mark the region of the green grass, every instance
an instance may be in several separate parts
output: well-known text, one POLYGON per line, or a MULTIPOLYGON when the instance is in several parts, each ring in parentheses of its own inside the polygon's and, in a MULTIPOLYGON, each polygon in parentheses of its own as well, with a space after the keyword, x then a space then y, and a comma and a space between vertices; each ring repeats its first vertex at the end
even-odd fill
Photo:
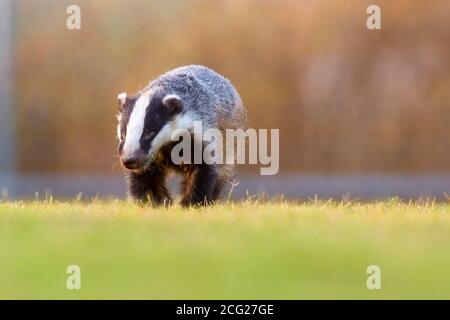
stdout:
POLYGON ((0 298, 51 298, 78 299, 82 298, 217 299, 267 299, 360 298, 364 299, 393 298, 450 298, 450 204, 427 203, 408 204, 393 200, 374 204, 315 202, 299 204, 282 202, 226 204, 202 209, 185 210, 178 207, 157 209, 145 208, 121 201, 65 202, 0 202, 0 298), (380 265, 382 274, 382 290, 367 290, 366 285, 366 267, 372 264, 380 265), (82 290, 67 290, 66 285, 66 267, 73 264, 81 266, 82 290))

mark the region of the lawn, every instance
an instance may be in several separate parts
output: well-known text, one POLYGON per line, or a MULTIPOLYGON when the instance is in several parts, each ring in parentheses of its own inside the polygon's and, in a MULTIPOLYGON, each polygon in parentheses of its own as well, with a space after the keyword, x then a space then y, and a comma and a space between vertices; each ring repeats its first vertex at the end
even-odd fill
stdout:
POLYGON ((53 298, 76 299, 86 298, 167 299, 263 299, 360 298, 365 299, 392 298, 450 298, 450 204, 428 202, 420 203, 405 203, 395 200, 370 204, 311 201, 305 203, 252 201, 219 205, 203 209, 159 208, 145 208, 121 201, 61 202, 52 201, 32 202, 0 202, 0 298, 53 298), (81 290, 67 290, 66 285, 66 267, 77 264, 81 269, 81 290), (381 269, 381 290, 368 290, 366 286, 367 275, 366 270, 369 265, 378 265, 381 269))

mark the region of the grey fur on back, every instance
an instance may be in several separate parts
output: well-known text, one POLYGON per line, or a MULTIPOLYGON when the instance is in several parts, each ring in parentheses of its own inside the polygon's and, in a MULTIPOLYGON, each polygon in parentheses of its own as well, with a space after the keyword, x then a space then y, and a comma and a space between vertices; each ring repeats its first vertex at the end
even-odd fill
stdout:
POLYGON ((240 96, 229 80, 220 75, 214 71, 206 67, 198 65, 190 65, 177 68, 167 72, 151 82, 141 93, 152 90, 163 96, 167 94, 176 94, 181 98, 183 105, 183 112, 188 113, 195 120, 202 121, 205 128, 216 128, 222 131, 228 128, 233 129, 242 128, 246 128, 246 112, 243 106, 240 96))
MULTIPOLYGON (((225 138, 225 129, 246 129, 247 121, 246 110, 244 109, 242 101, 238 93, 229 80, 212 70, 206 67, 198 65, 190 65, 174 69, 163 74, 156 79, 152 81, 142 90, 137 95, 141 95, 145 93, 161 98, 171 94, 176 94, 181 98, 182 104, 182 114, 187 115, 187 119, 194 121, 201 121, 203 132, 208 129, 219 129, 225 138)), ((205 180, 201 181, 203 188, 205 183, 214 183, 211 187, 209 198, 214 200, 219 196, 229 191, 235 174, 235 165, 224 162, 221 163, 209 165, 217 175, 216 179, 209 178, 210 181, 205 180)), ((236 147, 236 143, 234 141, 224 141, 224 146, 226 150, 231 143, 236 147)), ((236 158, 236 149, 233 147, 234 153, 231 155, 236 158)), ((196 192, 196 187, 189 187, 194 192, 196 192)), ((221 153, 225 150, 217 150, 217 153, 221 153)), ((195 175, 191 175, 191 179, 195 175)), ((190 183, 185 184, 190 186, 190 183)))

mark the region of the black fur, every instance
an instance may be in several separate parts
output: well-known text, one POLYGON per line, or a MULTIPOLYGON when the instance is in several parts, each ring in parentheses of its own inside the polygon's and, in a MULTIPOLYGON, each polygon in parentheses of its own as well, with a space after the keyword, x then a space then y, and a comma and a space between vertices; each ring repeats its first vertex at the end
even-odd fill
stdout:
POLYGON ((193 165, 190 171, 187 172, 182 184, 182 191, 183 197, 181 203, 182 206, 198 206, 211 204, 217 199, 219 194, 216 191, 219 181, 217 172, 215 167, 207 164, 201 164, 197 165, 193 165))
POLYGON ((152 169, 140 173, 130 172, 128 173, 129 195, 133 198, 144 204, 149 203, 155 205, 170 205, 172 201, 166 186, 166 168, 162 167, 152 167, 152 169))
MULTIPOLYGON (((172 203, 172 200, 167 189, 166 180, 168 170, 173 170, 184 175, 182 186, 182 196, 181 205, 186 207, 191 206, 196 206, 209 205, 219 198, 224 183, 219 179, 216 166, 204 164, 193 164, 175 165, 171 160, 170 154, 173 147, 177 142, 165 146, 159 151, 158 156, 151 165, 143 170, 128 172, 128 191, 130 196, 144 204, 161 205, 168 205, 172 203)), ((140 153, 144 154, 148 153, 153 139, 166 123, 172 119, 177 113, 182 111, 182 107, 178 101, 168 101, 166 106, 163 102, 163 98, 159 96, 154 96, 148 105, 144 122, 144 131, 140 139, 140 153)), ((119 153, 121 155, 127 126, 136 98, 129 98, 122 107, 121 128, 122 141, 119 145, 119 153)), ((194 159, 192 153, 192 164, 194 159)))
POLYGON ((174 117, 175 113, 165 105, 164 105, 160 96, 154 96, 151 100, 147 109, 145 118, 144 123, 144 131, 140 140, 141 149, 144 153, 148 153, 153 139, 156 135, 164 126, 164 125, 174 117))
MULTIPOLYGON (((163 127, 169 121, 179 112, 181 112, 181 105, 163 105, 163 97, 159 96, 154 96, 149 103, 146 110, 146 115, 144 121, 144 130, 140 139, 140 143, 141 149, 144 153, 148 153, 152 140, 163 127)), ((121 154, 125 138, 128 122, 135 103, 137 99, 136 97, 128 97, 123 105, 122 105, 120 110, 121 114, 120 126, 121 130, 121 141, 118 148, 119 154, 121 154)))

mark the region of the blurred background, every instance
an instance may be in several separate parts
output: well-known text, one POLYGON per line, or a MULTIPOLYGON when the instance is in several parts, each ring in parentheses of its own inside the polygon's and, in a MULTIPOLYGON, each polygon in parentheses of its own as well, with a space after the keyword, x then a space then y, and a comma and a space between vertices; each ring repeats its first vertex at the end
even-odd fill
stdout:
POLYGON ((382 198, 392 196, 406 198, 429 197, 445 198, 450 192, 450 8, 448 0, 423 1, 419 0, 303 0, 291 1, 247 0, 241 1, 175 0, 168 1, 120 0, 0 0, 0 87, 0 186, 3 197, 34 197, 36 192, 71 198, 79 193, 85 196, 125 196, 125 187, 116 153, 116 95, 121 91, 135 92, 164 71, 186 64, 204 64, 230 79, 239 91, 248 110, 251 128, 280 128, 280 174, 270 177, 259 176, 259 165, 240 168, 240 185, 235 189, 234 197, 263 192, 271 196, 282 194, 289 198, 330 197, 382 198), (371 3, 381 6, 381 30, 368 30, 366 9, 371 3), (68 30, 66 7, 75 3, 81 7, 81 30, 68 30))

